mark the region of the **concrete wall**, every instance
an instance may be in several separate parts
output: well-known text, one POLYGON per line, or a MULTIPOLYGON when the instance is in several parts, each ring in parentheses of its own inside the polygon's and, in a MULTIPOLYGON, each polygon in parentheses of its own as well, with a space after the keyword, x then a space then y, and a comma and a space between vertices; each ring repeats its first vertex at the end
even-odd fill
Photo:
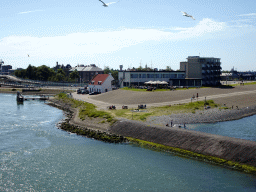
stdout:
POLYGON ((143 140, 161 144, 182 149, 188 150, 197 153, 218 157, 224 159, 246 164, 256 166, 256 142, 222 136, 210 134, 199 132, 178 128, 172 128, 158 127, 148 126, 142 123, 134 121, 127 120, 123 120, 115 123, 110 129, 111 132, 117 134, 128 137, 131 137, 143 140))
POLYGON ((202 68, 200 63, 194 60, 193 60, 190 62, 189 60, 188 65, 188 78, 202 78, 202 68))

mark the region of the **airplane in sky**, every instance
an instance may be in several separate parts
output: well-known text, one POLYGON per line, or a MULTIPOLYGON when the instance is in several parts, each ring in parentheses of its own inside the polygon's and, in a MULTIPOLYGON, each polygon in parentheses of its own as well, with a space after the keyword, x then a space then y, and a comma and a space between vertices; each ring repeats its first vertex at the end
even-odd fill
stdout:
POLYGON ((183 13, 183 16, 190 17, 194 20, 196 19, 191 15, 190 15, 185 12, 181 11, 179 11, 183 13))

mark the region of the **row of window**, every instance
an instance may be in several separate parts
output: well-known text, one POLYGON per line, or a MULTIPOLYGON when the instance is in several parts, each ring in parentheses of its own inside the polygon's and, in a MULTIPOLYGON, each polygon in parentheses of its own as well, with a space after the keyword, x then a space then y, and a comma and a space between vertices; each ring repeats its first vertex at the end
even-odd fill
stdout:
POLYGON ((130 74, 130 78, 152 78, 150 79, 155 78, 184 78, 184 74, 130 74))

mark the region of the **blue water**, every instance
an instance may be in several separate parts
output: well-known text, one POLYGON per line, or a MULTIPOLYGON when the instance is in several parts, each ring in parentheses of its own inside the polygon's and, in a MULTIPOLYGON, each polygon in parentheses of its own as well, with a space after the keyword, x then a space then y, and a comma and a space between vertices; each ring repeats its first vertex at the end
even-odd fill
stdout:
POLYGON ((0 191, 178 191, 247 191, 256 191, 256 176, 251 175, 221 167, 198 161, 173 155, 168 153, 154 151, 127 144, 111 144, 68 133, 57 128, 57 123, 64 118, 63 112, 55 108, 49 106, 40 101, 25 101, 23 105, 17 105, 15 95, 5 94, 0 94, 0 187, 0 191))
POLYGON ((253 116, 247 117, 246 117, 242 119, 231 121, 214 123, 204 124, 191 124, 186 126, 187 129, 204 132, 219 135, 237 138, 254 141, 256 141, 256 115, 253 116))

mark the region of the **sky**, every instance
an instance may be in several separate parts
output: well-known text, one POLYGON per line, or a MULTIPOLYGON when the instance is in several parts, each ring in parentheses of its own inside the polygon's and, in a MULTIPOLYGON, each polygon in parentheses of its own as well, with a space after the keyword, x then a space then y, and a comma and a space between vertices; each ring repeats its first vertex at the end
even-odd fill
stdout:
POLYGON ((255 0, 181 0, 177 1, 171 0, 102 0, 106 3, 115 2, 106 7, 98 0, 1 0, 0 5, 0 57, 6 65, 12 65, 14 69, 19 68, 27 68, 29 64, 36 66, 46 65, 53 68, 57 63, 74 66, 81 64, 87 65, 95 64, 103 69, 107 67, 119 70, 119 65, 123 65, 123 69, 148 65, 153 68, 164 69, 168 66, 175 70, 179 70, 181 61, 186 61, 187 56, 196 56, 221 58, 222 70, 230 70, 234 67, 237 71, 256 71, 256 5, 255 0), (195 18, 186 17, 182 15, 181 11, 186 12, 195 18))

